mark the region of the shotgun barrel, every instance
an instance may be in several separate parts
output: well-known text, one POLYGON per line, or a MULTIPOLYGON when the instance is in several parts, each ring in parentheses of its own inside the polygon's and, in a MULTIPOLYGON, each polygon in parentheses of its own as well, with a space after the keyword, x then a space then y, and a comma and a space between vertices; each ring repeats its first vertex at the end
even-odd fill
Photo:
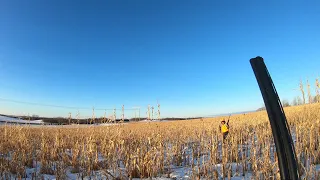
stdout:
POLYGON ((265 105, 268 115, 270 123, 272 130, 274 140, 276 147, 278 158, 278 163, 280 171, 281 179, 286 180, 296 180, 300 179, 298 170, 296 154, 289 127, 280 101, 277 92, 270 75, 266 66, 263 58, 258 56, 258 57, 250 59, 250 62, 253 70, 261 92, 265 105))

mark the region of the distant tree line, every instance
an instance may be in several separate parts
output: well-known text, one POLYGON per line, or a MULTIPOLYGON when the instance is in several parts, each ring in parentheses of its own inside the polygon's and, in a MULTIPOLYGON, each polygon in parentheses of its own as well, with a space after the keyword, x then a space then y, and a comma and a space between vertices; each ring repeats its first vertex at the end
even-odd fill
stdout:
MULTIPOLYGON (((99 124, 109 122, 114 122, 113 119, 103 118, 99 118, 77 119, 73 118, 57 117, 41 117, 37 115, 27 116, 14 116, 2 114, 0 114, 2 116, 14 118, 18 118, 24 120, 28 120, 32 121, 37 120, 41 120, 46 124, 62 125, 75 124, 99 124)), ((179 120, 183 120, 200 119, 201 117, 186 118, 172 117, 171 118, 167 118, 161 119, 160 120, 174 121, 179 120)), ((135 122, 147 120, 147 118, 145 117, 139 117, 141 118, 136 118, 124 119, 124 122, 135 122)), ((120 122, 123 120, 121 119, 116 119, 116 122, 120 122)))
MULTIPOLYGON (((307 103, 304 103, 302 99, 303 98, 301 98, 298 96, 294 98, 290 104, 289 101, 284 99, 281 103, 283 107, 297 106, 305 104, 307 104, 307 103)), ((308 103, 309 104, 316 103, 320 102, 319 99, 320 99, 320 95, 315 95, 317 96, 312 97, 308 103)), ((266 110, 265 106, 262 107, 257 109, 257 111, 262 111, 266 110)))
MULTIPOLYGON (((62 125, 75 124, 100 124, 109 122, 113 122, 113 120, 105 118, 91 118, 85 119, 63 118, 43 118, 42 116, 41 120, 45 123, 54 124, 62 125)), ((128 122, 131 120, 129 119, 124 119, 124 122, 128 122)), ((116 122, 118 122, 122 121, 122 119, 116 119, 116 122)))
MULTIPOLYGON (((311 92, 311 85, 307 79, 305 85, 304 82, 301 80, 300 79, 299 85, 299 89, 295 89, 295 90, 299 90, 301 93, 301 98, 300 96, 296 96, 292 101, 290 104, 289 101, 285 100, 282 101, 282 105, 283 107, 296 106, 305 104, 320 103, 320 82, 318 78, 316 78, 315 81, 314 88, 316 93, 317 94, 313 96, 311 92)), ((265 107, 260 107, 262 108, 257 109, 257 111, 261 111, 265 110, 265 107)))

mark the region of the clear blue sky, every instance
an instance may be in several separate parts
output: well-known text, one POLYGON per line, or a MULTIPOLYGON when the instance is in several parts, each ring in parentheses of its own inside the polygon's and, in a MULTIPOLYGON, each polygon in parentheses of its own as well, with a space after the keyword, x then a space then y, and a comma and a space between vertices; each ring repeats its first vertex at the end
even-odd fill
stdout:
MULTIPOLYGON (((259 55, 264 57, 279 94, 283 98, 290 100, 299 93, 292 89, 298 87, 299 80, 309 78, 313 80, 319 75, 320 58, 320 1, 227 1, 174 1, 170 0, 152 1, 148 0, 126 1, 76 1, 56 0, 52 1, 34 0, 0 0, 0 97, 15 100, 67 106, 107 108, 120 108, 123 103, 127 109, 136 106, 143 107, 140 113, 144 115, 148 104, 155 105, 160 100, 162 116, 198 116, 258 109, 263 102, 248 59, 259 55)), ((70 110, 75 114, 75 110, 34 106, 0 101, 1 112, 15 114, 27 113, 45 115, 66 115, 70 110)))

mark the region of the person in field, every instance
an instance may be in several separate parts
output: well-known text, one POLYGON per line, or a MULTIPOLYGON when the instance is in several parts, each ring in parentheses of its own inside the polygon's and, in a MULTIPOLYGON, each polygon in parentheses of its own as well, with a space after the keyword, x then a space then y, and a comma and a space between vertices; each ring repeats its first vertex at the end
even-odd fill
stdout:
POLYGON ((222 133, 223 139, 224 141, 227 137, 229 132, 229 119, 227 123, 225 120, 222 120, 220 125, 219 128, 221 133, 222 133))

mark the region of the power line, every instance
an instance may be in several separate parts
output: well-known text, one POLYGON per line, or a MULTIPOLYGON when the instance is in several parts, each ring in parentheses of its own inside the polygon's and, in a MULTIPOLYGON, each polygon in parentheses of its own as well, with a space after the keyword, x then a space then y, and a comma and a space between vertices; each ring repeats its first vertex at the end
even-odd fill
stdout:
MULTIPOLYGON (((25 104, 37 106, 53 107, 58 108, 69 109, 86 110, 92 110, 92 108, 78 107, 66 106, 58 105, 54 105, 39 103, 32 102, 20 101, 15 100, 11 99, 1 98, 0 96, 0 101, 12 102, 14 103, 25 104)), ((95 110, 114 110, 114 108, 95 108, 95 110)), ((126 110, 137 110, 135 109, 123 109, 126 110)))
POLYGON ((20 101, 9 99, 4 98, 0 98, 0 101, 4 101, 16 103, 23 104, 33 105, 37 106, 41 106, 54 107, 58 108, 73 109, 89 109, 89 108, 73 107, 64 106, 58 105, 53 105, 38 103, 32 102, 20 101))

